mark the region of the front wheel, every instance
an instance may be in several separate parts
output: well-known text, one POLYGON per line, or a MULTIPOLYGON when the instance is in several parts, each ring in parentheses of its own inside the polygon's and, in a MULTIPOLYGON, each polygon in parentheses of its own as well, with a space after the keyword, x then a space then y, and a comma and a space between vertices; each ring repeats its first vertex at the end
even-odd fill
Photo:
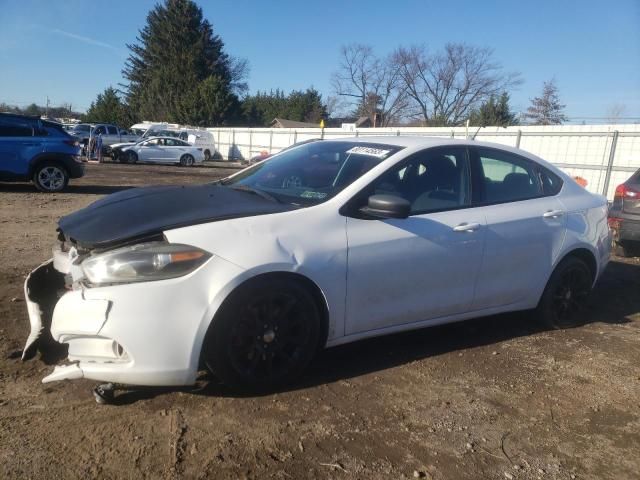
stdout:
POLYGON ((194 158, 192 155, 186 154, 187 155, 183 155, 180 159, 180 165, 185 166, 193 166, 195 163, 194 158))
POLYGON ((203 345, 203 360, 207 367, 227 385, 240 391, 268 391, 290 383, 300 376, 312 359, 317 350, 320 334, 321 316, 312 295, 298 283, 285 279, 258 279, 234 291, 214 319, 203 345))
POLYGON ((50 193, 61 192, 67 185, 69 180, 69 176, 65 168, 53 162, 45 162, 37 167, 33 176, 33 182, 37 189, 43 192, 50 193))
POLYGON ((135 163, 138 161, 138 157, 136 153, 132 151, 128 151, 126 155, 127 161, 127 163, 135 163))
POLYGON ((556 329, 570 328, 584 324, 587 308, 587 302, 592 286, 592 275, 586 263, 577 257, 568 257, 559 263, 550 278, 536 310, 537 316, 549 326, 556 329))
POLYGON ((211 154, 210 150, 206 149, 204 152, 204 160, 207 161, 211 160, 211 154))

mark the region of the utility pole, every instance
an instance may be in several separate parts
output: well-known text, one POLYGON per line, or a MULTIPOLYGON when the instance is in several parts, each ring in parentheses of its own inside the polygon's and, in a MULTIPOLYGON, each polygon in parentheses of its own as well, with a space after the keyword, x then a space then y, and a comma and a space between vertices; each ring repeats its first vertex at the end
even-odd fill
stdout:
POLYGON ((46 98, 46 102, 45 117, 48 118, 48 113, 49 105, 50 101, 48 95, 46 98))

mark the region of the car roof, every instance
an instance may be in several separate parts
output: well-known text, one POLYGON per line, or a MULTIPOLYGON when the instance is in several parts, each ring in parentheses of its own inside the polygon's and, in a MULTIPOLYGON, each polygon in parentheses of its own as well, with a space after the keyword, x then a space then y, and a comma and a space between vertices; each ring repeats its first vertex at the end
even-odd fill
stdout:
POLYGON ((154 139, 169 139, 183 141, 183 142, 185 141, 177 137, 171 136, 150 136, 152 137, 148 137, 141 141, 148 141, 154 139))
POLYGON ((1 117, 2 116, 32 120, 40 120, 40 117, 36 115, 27 115, 10 112, 0 112, 1 117))

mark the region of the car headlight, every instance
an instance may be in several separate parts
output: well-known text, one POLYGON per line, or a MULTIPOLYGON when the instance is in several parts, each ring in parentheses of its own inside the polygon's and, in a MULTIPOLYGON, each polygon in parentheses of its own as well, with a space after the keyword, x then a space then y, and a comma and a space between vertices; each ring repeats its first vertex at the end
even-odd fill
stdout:
POLYGON ((87 280, 94 285, 130 283, 160 280, 178 277, 188 274, 196 269, 210 258, 211 254, 192 246, 180 244, 170 244, 162 242, 150 242, 122 248, 88 257, 80 264, 87 280))

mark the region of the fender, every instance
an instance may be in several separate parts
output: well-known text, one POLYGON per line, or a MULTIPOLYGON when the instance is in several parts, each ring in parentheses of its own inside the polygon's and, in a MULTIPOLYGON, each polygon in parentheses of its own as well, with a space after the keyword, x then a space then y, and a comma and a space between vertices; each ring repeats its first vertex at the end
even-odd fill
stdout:
POLYGON ((261 275, 278 274, 289 274, 301 277, 315 288, 321 298, 317 298, 322 302, 325 320, 319 348, 323 350, 326 346, 328 338, 335 337, 336 327, 336 319, 332 317, 328 300, 324 291, 319 285, 310 278, 296 270, 294 265, 278 264, 276 265, 262 266, 258 268, 245 271, 231 279, 224 287, 220 289, 202 318, 193 342, 190 359, 190 370, 197 372, 200 362, 200 358, 206 335, 220 309, 229 296, 238 288, 261 275))
POLYGON ((53 152, 42 152, 32 158, 29 163, 28 178, 32 178, 37 167, 44 162, 48 161, 59 162, 66 170, 70 178, 78 178, 84 176, 84 166, 73 158, 72 154, 53 152))

